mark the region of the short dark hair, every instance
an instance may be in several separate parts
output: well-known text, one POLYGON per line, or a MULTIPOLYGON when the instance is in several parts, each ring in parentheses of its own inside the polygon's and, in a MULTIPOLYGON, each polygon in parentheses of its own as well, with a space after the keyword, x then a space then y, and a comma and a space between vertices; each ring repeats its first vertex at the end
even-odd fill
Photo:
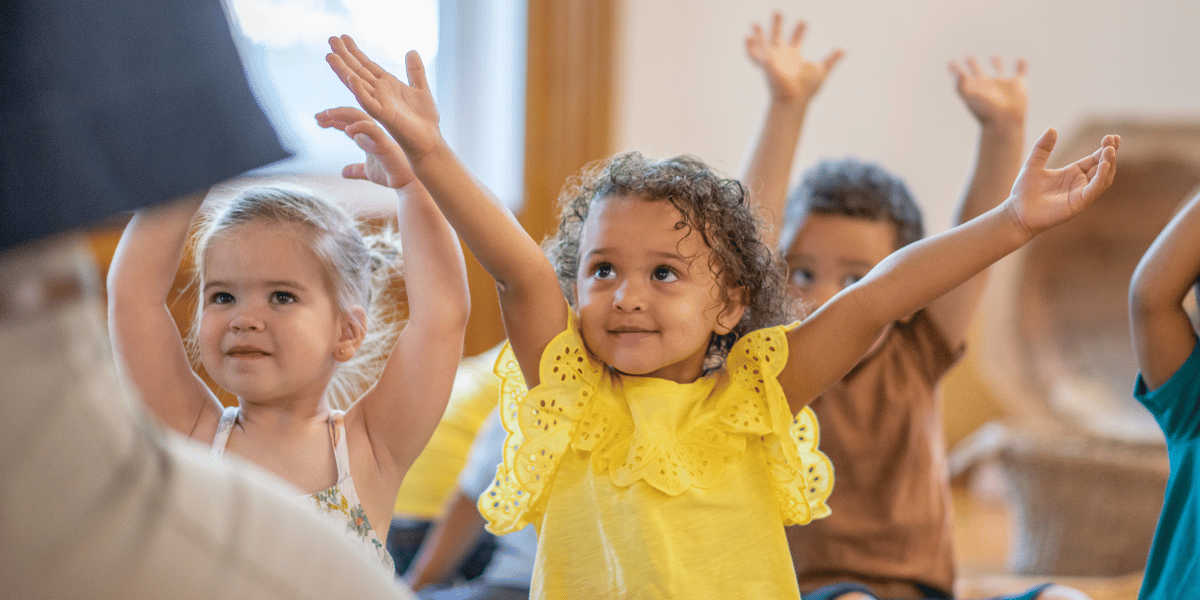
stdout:
POLYGON ((783 248, 790 246, 801 223, 808 214, 831 214, 894 223, 897 229, 896 250, 923 238, 924 231, 921 211, 903 180, 877 164, 853 158, 823 160, 809 168, 789 198, 784 212, 783 227, 780 243, 783 248))

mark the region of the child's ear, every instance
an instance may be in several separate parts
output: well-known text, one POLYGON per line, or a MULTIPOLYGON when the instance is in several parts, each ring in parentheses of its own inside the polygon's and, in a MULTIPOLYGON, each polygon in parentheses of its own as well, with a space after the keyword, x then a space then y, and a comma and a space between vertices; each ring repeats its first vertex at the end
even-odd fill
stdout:
POLYGON ((353 357, 365 339, 366 331, 366 310, 362 307, 356 304, 344 315, 339 338, 334 350, 334 358, 339 362, 347 362, 353 357))
POLYGON ((746 309, 744 301, 744 287, 737 287, 732 289, 728 290, 728 299, 723 309, 717 318, 717 322, 714 331, 720 335, 727 335, 739 323, 746 309))

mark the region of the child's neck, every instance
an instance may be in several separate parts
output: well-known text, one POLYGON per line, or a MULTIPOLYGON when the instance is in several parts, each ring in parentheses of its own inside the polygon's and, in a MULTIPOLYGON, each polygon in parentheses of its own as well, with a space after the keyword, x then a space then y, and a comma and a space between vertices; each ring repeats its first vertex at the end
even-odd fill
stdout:
POLYGON ((314 399, 273 400, 268 402, 245 398, 239 398, 239 405, 241 412, 239 419, 244 427, 253 423, 253 428, 282 433, 298 429, 307 429, 315 421, 323 422, 328 419, 331 408, 326 398, 322 396, 314 399))

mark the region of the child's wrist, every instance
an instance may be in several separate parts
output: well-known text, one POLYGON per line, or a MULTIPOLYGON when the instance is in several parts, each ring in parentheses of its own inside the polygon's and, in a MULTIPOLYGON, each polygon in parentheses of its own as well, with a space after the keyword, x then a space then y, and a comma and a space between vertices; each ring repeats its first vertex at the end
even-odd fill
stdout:
POLYGON ((1000 133, 1023 132, 1025 127, 1025 114, 1020 115, 984 116, 976 116, 982 130, 1000 133))
POLYGON ((408 159, 414 170, 417 171, 419 166, 432 160, 437 162, 439 155, 453 155, 444 138, 438 133, 437 139, 425 149, 404 149, 408 159))
POLYGON ((1000 143, 1014 143, 1018 145, 1023 145, 1025 136, 1025 124, 1023 120, 991 121, 980 123, 980 137, 985 143, 993 145, 1000 143))
POLYGON ((792 122, 802 123, 806 115, 809 103, 807 99, 803 100, 785 100, 773 98, 769 106, 768 112, 772 120, 778 122, 782 119, 786 119, 792 122))
POLYGON ((779 108, 791 111, 805 111, 815 94, 783 95, 773 93, 771 97, 771 103, 779 108))
POLYGON ((1034 238, 1041 231, 1035 231, 1028 226, 1020 217, 1016 208, 1017 196, 1015 191, 998 208, 1003 210, 1005 221, 1016 245, 1015 247, 1020 247, 1034 238))

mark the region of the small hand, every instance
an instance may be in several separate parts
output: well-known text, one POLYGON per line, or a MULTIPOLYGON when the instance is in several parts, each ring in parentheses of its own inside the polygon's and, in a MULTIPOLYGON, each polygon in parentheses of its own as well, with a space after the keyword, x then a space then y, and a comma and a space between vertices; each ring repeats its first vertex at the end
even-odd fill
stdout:
POLYGON ((1023 125, 1028 103, 1025 74, 1027 65, 1023 59, 1017 59, 1014 72, 1010 77, 1005 77, 1003 61, 998 57, 992 57, 993 75, 986 75, 972 56, 965 60, 965 67, 954 61, 949 62, 949 69, 954 77, 958 93, 974 116, 984 125, 995 124, 1008 124, 1023 125))
POLYGON ((348 107, 340 107, 326 110, 316 115, 317 124, 324 128, 335 128, 343 132, 354 141, 365 153, 365 162, 345 166, 342 173, 345 178, 369 180, 377 184, 393 188, 400 188, 410 183, 416 179, 408 160, 398 144, 366 113, 356 108, 348 107))
POLYGON ((1030 235, 1035 235, 1076 215, 1111 185, 1115 176, 1116 153, 1121 137, 1114 135, 1105 136, 1100 147, 1094 152, 1061 169, 1047 170, 1045 165, 1056 143, 1057 133, 1052 127, 1042 135, 1014 183, 1010 205, 1015 219, 1030 235))
POLYGON ((803 20, 796 23, 789 42, 782 40, 782 13, 774 12, 772 20, 770 39, 765 38, 762 28, 756 23, 752 27, 752 34, 746 37, 746 50, 750 59, 765 72, 773 98, 785 102, 808 102, 817 92, 832 69, 845 54, 842 49, 835 49, 820 62, 808 60, 801 53, 802 38, 807 25, 803 20))
POLYGON ((406 56, 408 84, 403 83, 367 57, 348 35, 329 38, 332 53, 326 55, 327 61, 346 87, 351 90, 364 110, 382 124, 401 146, 412 161, 433 149, 440 142, 439 117, 427 80, 423 64, 416 51, 410 51, 406 56))

